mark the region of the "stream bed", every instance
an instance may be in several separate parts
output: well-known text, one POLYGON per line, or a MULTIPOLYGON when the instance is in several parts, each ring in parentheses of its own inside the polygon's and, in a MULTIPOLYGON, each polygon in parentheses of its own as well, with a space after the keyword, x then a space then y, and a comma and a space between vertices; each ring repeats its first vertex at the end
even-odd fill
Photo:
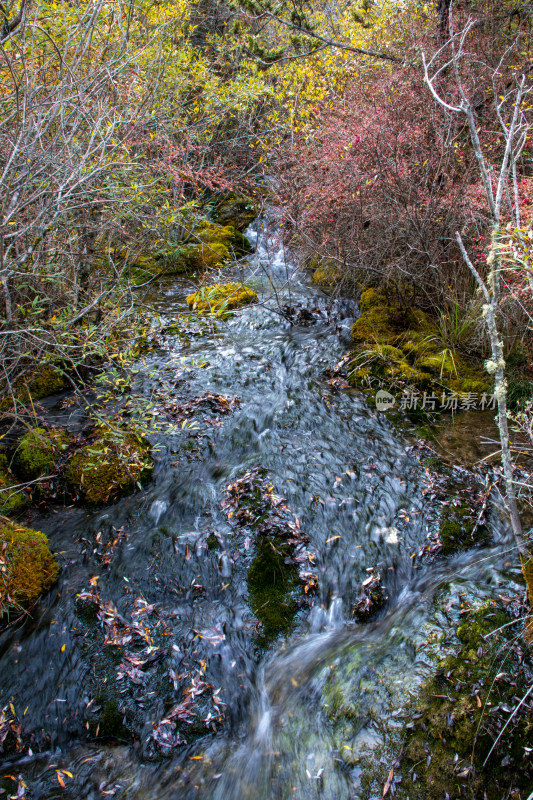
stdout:
MULTIPOLYGON (((142 360, 136 379, 138 391, 171 393, 182 399, 225 395, 229 409, 216 407, 192 428, 168 437, 153 435, 158 448, 153 476, 142 490, 98 509, 60 507, 32 518, 31 526, 46 533, 61 562, 60 580, 24 625, 8 628, 0 637, 0 706, 12 702, 27 737, 25 755, 6 759, 1 772, 22 779, 32 800, 106 797, 235 800, 381 798, 384 783, 399 752, 408 705, 447 647, 446 633, 462 611, 464 595, 479 603, 520 582, 509 526, 496 500, 491 499, 486 513, 490 542, 453 555, 433 559, 422 555, 430 531, 438 529, 441 507, 428 465, 412 438, 368 405, 361 392, 336 386, 329 371, 343 357, 349 313, 333 306, 285 254, 269 221, 261 220, 248 232, 258 246, 242 270, 262 301, 186 335, 167 334, 142 360), (315 592, 293 587, 283 633, 274 636, 252 598, 248 574, 256 554, 256 542, 246 527, 237 528, 226 504, 229 485, 258 470, 307 542, 308 567, 318 581, 315 592), (365 625, 354 620, 351 608, 370 569, 379 569, 388 598, 386 606, 365 625), (280 311, 285 304, 304 311, 289 321, 280 311), (101 616, 93 615, 96 595, 101 616)), ((159 282, 147 298, 168 329, 186 310, 184 281, 168 278, 159 282)), ((50 420, 62 424, 79 424, 69 409, 49 404, 50 420)), ((449 467, 449 483, 467 491, 471 477, 461 467, 449 467)))

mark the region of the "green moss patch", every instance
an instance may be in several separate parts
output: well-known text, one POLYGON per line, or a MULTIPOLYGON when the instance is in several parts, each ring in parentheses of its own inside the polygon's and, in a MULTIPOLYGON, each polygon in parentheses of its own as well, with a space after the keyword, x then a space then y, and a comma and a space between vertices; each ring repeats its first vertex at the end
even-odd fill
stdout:
POLYGON ((29 503, 29 497, 19 489, 12 488, 21 482, 13 476, 9 470, 6 456, 2 453, 0 456, 0 514, 5 515, 9 515, 21 510, 29 503))
POLYGON ((13 468, 23 481, 30 481, 54 472, 57 460, 62 451, 69 446, 69 437, 65 432, 59 429, 45 429, 39 427, 28 431, 19 441, 13 459, 13 468))
POLYGON ((313 283, 326 290, 334 289, 342 280, 344 276, 342 270, 337 262, 331 260, 318 258, 312 260, 311 268, 313 269, 312 279, 313 283))
POLYGON ((443 510, 439 532, 439 537, 443 554, 447 554, 468 549, 475 544, 481 544, 490 542, 490 533, 486 526, 482 524, 478 525, 472 509, 469 505, 463 504, 458 506, 448 506, 443 510))
POLYGON ((258 298, 255 291, 241 284, 234 282, 203 287, 200 291, 187 296, 186 301, 191 308, 200 312, 219 313, 246 305, 257 302, 258 298))
POLYGON ((259 645, 265 645, 280 634, 288 633, 298 606, 295 596, 299 583, 298 570, 292 560, 292 548, 280 537, 260 536, 257 541, 257 553, 249 569, 247 578, 252 610, 261 623, 261 628, 258 638, 259 645))
POLYGON ((236 192, 232 192, 227 195, 215 203, 212 212, 213 219, 222 226, 231 225, 236 229, 242 231, 253 222, 260 212, 260 208, 256 202, 251 198, 245 195, 236 192))
POLYGON ((317 585, 317 575, 307 570, 316 557, 304 548, 309 539, 301 531, 299 522, 290 511, 283 498, 275 495, 273 485, 269 482, 267 470, 260 468, 250 471, 226 488, 226 499, 222 505, 231 524, 255 535, 255 555, 248 570, 247 580, 251 607, 259 622, 257 640, 259 647, 265 647, 275 638, 290 631, 295 613, 304 601, 301 590, 307 595, 315 590, 317 585))
POLYGON ((531 789, 533 738, 533 718, 531 714, 531 702, 526 702, 511 716, 530 685, 530 676, 523 660, 523 650, 516 638, 516 625, 508 626, 512 620, 506 612, 490 603, 468 614, 457 631, 457 648, 439 666, 437 674, 422 686, 414 721, 410 723, 405 732, 404 754, 400 769, 403 779, 397 788, 399 797, 414 800, 440 800, 447 795, 454 799, 499 800, 504 797, 526 797, 531 789), (488 756, 501 731, 503 736, 488 756))
POLYGON ((452 349, 443 341, 438 328, 424 312, 419 309, 408 308, 392 302, 378 289, 371 287, 363 292, 360 299, 361 315, 352 326, 352 338, 355 344, 350 383, 356 387, 375 390, 381 386, 399 398, 404 391, 413 391, 420 396, 435 396, 435 408, 439 408, 442 395, 473 393, 477 395, 490 392, 490 383, 481 368, 467 362, 464 355, 452 349))
POLYGON ((57 562, 49 550, 47 537, 37 531, 21 526, 9 521, 4 521, 0 526, 0 610, 4 612, 21 604, 29 604, 35 601, 41 593, 49 589, 56 579, 59 570, 57 562))
MULTIPOLYGON (((60 368, 50 364, 40 364, 38 370, 31 377, 25 377, 17 380, 14 385, 14 396, 17 404, 30 405, 34 402, 59 393, 64 391, 70 386, 64 373, 60 368)), ((13 399, 9 393, 0 400, 0 410, 6 410, 12 408, 13 404, 13 399)))
POLYGON ((139 283, 157 275, 170 274, 193 274, 210 269, 220 269, 233 258, 242 256, 251 251, 250 244, 244 235, 233 225, 222 225, 206 220, 200 220, 197 224, 191 223, 191 233, 182 241, 170 241, 163 244, 158 250, 136 256, 133 261, 132 274, 135 281, 139 283))
POLYGON ((52 395, 57 394, 67 389, 69 385, 63 372, 58 368, 52 365, 43 365, 39 367, 38 373, 32 377, 28 384, 27 392, 33 400, 39 400, 52 395))
POLYGON ((71 458, 64 477, 66 484, 89 504, 94 504, 106 502, 130 491, 143 479, 148 478, 153 469, 149 443, 132 433, 104 431, 96 435, 90 443, 79 451, 71 458))

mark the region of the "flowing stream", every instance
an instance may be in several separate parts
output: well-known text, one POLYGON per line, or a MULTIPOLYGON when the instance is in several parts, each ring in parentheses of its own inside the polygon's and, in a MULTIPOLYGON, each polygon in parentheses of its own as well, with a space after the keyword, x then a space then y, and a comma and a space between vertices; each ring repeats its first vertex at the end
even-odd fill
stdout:
MULTIPOLYGON (((488 510, 493 543, 446 559, 421 559, 417 556, 440 513, 426 467, 405 434, 368 406, 359 392, 332 386, 326 373, 346 352, 342 303, 333 306, 286 257, 273 226, 263 219, 249 230, 258 247, 243 270, 263 301, 215 323, 198 336, 169 335, 142 360, 136 382, 146 394, 167 388, 183 399, 207 392, 239 397, 241 404, 189 438, 187 429, 168 440, 160 436, 154 475, 142 490, 97 510, 61 507, 33 518, 32 526, 46 533, 63 566, 59 582, 23 626, 9 628, 0 638, 0 706, 12 700, 25 731, 34 732, 35 746, 22 758, 6 759, 2 772, 23 776, 33 798, 211 798, 218 800, 382 797, 378 776, 392 766, 406 719, 401 713, 433 666, 430 638, 446 632, 467 588, 471 597, 484 598, 517 576, 505 559, 512 546, 508 526, 496 505, 488 510), (275 493, 284 497, 316 555, 317 593, 297 612, 290 633, 260 647, 257 619, 251 609, 246 573, 254 554, 254 541, 241 541, 221 507, 227 485, 258 465, 268 471, 275 493), (124 648, 104 643, 100 624, 80 617, 75 595, 90 589, 91 584, 115 610, 117 624, 144 620, 151 638, 125 646, 154 661, 117 680, 124 648), (157 748, 152 732, 183 699, 182 687, 193 679, 213 688, 198 695, 208 721, 184 723, 172 746, 157 748), (356 624, 350 610, 370 567, 381 570, 389 598, 386 607, 367 625, 356 624), (107 703, 135 734, 101 736, 96 708, 107 703), (285 303, 307 311, 292 324, 278 311, 285 303), (122 535, 107 564, 97 545, 122 535)), ((152 290, 150 302, 169 326, 185 309, 186 286, 178 279, 164 279, 152 290)), ((82 423, 72 412, 50 402, 50 419, 74 428, 82 423)), ((450 470, 451 480, 465 480, 460 470, 450 470)), ((172 732, 172 718, 157 729, 172 732)))

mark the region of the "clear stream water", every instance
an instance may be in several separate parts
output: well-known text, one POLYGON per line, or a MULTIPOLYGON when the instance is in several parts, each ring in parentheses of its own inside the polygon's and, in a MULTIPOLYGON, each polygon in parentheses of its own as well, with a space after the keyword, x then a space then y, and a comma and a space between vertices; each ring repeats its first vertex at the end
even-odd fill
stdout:
MULTIPOLYGON (((21 759, 6 759, 1 774, 23 775, 34 800, 71 797, 253 799, 382 797, 381 777, 394 762, 406 704, 431 668, 432 636, 446 631, 466 589, 473 598, 492 594, 514 577, 505 556, 512 547, 508 528, 498 508, 489 509, 492 545, 433 562, 413 558, 438 522, 439 504, 427 470, 402 432, 369 407, 360 392, 332 389, 325 372, 346 352, 338 331, 349 324, 327 314, 327 301, 293 265, 264 219, 249 232, 258 245, 245 270, 263 300, 187 341, 171 336, 144 358, 137 384, 147 393, 166 387, 182 399, 208 392, 239 396, 241 404, 217 424, 201 426, 190 451, 182 448, 188 432, 160 442, 153 479, 139 492, 96 510, 60 507, 34 518, 31 524, 47 534, 62 563, 60 581, 23 626, 9 629, 0 637, 0 705, 12 699, 25 731, 35 732, 35 747, 21 759), (284 497, 316 552, 317 594, 296 616, 291 634, 272 643, 266 651, 257 647, 257 620, 250 608, 246 575, 255 547, 232 529, 220 506, 227 485, 258 464, 268 470, 276 493, 284 497), (113 604, 120 623, 144 620, 152 638, 128 643, 125 650, 155 659, 131 680, 127 675, 116 681, 124 649, 104 644, 101 623, 84 621, 76 611, 76 597, 94 577, 102 601, 113 604), (151 736, 154 728, 181 701, 192 676, 213 686, 197 700, 211 720, 180 725, 184 740, 162 755, 151 736), (350 609, 368 568, 378 565, 390 597, 385 609, 368 625, 355 624, 350 609), (135 736, 94 738, 99 709, 115 695, 119 715, 129 715, 135 736), (292 325, 276 311, 285 303, 319 309, 309 323, 292 325), (124 535, 107 566, 96 552, 98 542, 113 539, 119 530, 124 535), (214 533, 219 546, 209 549, 207 539, 214 533), (56 777, 58 768, 72 774, 63 774, 64 789, 56 777)), ((177 279, 166 279, 151 292, 150 303, 169 324, 185 309, 186 287, 177 279)), ((76 416, 51 404, 49 418, 76 426, 76 416)))

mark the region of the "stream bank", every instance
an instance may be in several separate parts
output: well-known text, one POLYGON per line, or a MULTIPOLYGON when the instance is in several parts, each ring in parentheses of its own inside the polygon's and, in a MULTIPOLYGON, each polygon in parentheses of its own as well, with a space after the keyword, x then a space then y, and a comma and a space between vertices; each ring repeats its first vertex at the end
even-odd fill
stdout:
MULTIPOLYGON (((35 799, 63 797, 194 798, 375 798, 394 793, 426 799, 432 773, 413 767, 422 748, 426 764, 440 736, 433 716, 432 729, 412 704, 431 688, 440 663, 461 648, 476 649, 454 635, 469 608, 474 616, 501 594, 512 603, 523 591, 510 530, 497 495, 457 464, 446 466, 435 452, 405 436, 355 390, 339 384, 330 372, 346 352, 327 301, 293 265, 268 219, 249 232, 257 247, 246 268, 246 281, 260 300, 226 319, 188 320, 177 335, 171 327, 186 314, 187 285, 178 278, 160 279, 148 299, 163 322, 162 332, 133 379, 136 393, 174 399, 154 410, 190 424, 170 437, 155 433, 153 475, 141 490, 96 507, 59 507, 31 513, 31 524, 46 535, 62 566, 58 582, 24 622, 2 632, 0 642, 0 691, 8 730, 4 743, 5 790, 35 799), (486 537, 443 556, 436 540, 446 508, 460 508, 469 498, 473 512, 482 511, 486 537), (351 613, 370 570, 379 570, 389 600, 369 624, 357 624, 351 613), (272 621, 272 585, 282 619, 272 621), (426 724, 429 752, 418 738, 421 721, 426 724), (278 311, 288 305, 293 323, 278 311), (410 746, 408 725, 416 722, 410 746)), ((524 749, 506 769, 523 783, 508 783, 506 790, 525 800, 531 768, 530 755, 524 749)), ((75 411, 51 400, 47 407, 49 424, 79 430, 84 421, 75 411)), ((463 750, 451 773, 472 797, 479 790, 463 750)), ((503 721, 521 686, 497 703, 503 721)), ((523 713, 516 714, 521 739, 532 737, 523 713)), ((527 651, 522 652, 523 680, 530 681, 527 651)), ((459 667, 450 661, 442 679, 449 682, 459 667)), ((481 703, 493 701, 480 690, 481 703)), ((468 686, 464 672, 455 678, 468 686)))

